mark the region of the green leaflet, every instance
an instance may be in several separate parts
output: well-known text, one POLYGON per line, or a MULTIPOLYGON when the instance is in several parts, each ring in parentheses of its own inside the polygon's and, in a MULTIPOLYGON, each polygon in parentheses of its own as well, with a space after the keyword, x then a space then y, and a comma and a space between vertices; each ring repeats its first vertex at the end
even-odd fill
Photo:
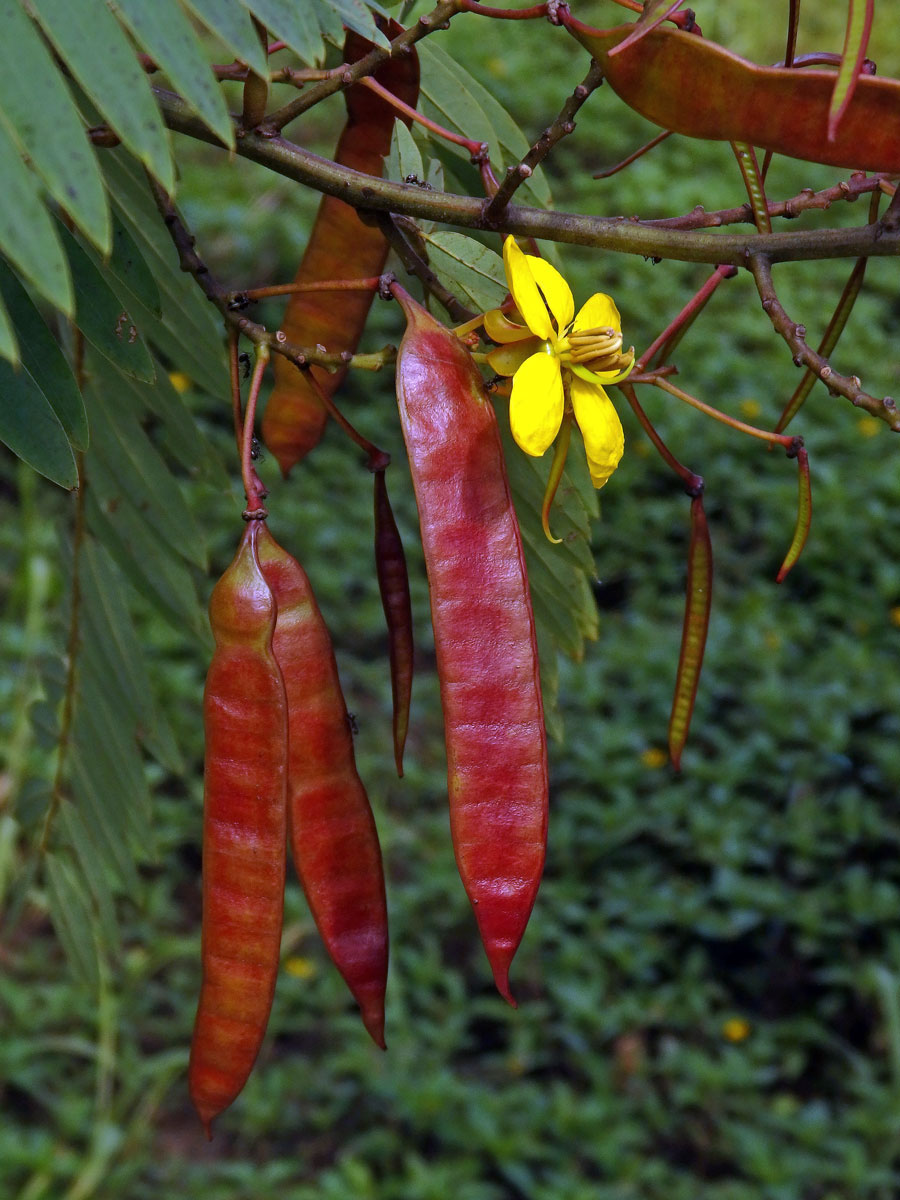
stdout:
POLYGON ((67 360, 36 306, 11 270, 0 260, 0 294, 8 307, 11 319, 20 343, 22 363, 60 422, 70 443, 74 448, 83 450, 87 447, 89 435, 87 417, 80 390, 67 360))
POLYGON ((377 45, 386 48, 389 44, 388 38, 376 27, 373 13, 359 0, 312 0, 312 7, 317 10, 317 16, 320 27, 324 31, 335 23, 330 14, 335 14, 338 27, 342 24, 377 45))
POLYGON ((74 295, 67 262, 57 232, 57 228, 46 209, 37 178, 23 161, 18 147, 8 133, 4 124, 0 121, 0 176, 4 184, 0 188, 0 252, 45 299, 68 316, 74 314, 74 295))
POLYGON ((297 4, 295 0, 241 0, 242 4, 265 26, 275 38, 282 40, 309 66, 319 65, 324 59, 324 47, 314 9, 309 2, 297 4))
POLYGON ((99 269, 73 235, 63 227, 59 228, 68 254, 76 295, 77 307, 76 322, 87 340, 101 353, 125 373, 144 380, 152 380, 155 376, 155 366, 137 328, 128 312, 106 279, 106 272, 99 269))
POLYGON ((85 136, 83 123, 59 70, 34 24, 28 18, 17 0, 0 0, 0 24, 4 32, 0 44, 0 115, 53 198, 67 213, 76 226, 104 253, 110 248, 109 214, 101 175, 93 147, 85 136))
POLYGON ((78 485, 78 476, 75 458, 66 433, 56 413, 39 385, 23 364, 17 370, 7 360, 0 360, 0 438, 15 454, 41 474, 63 487, 71 489, 78 485))
MULTIPOLYGON (((529 144, 509 113, 476 79, 445 52, 428 40, 416 46, 422 69, 421 94, 425 102, 422 106, 427 115, 435 115, 440 123, 475 140, 488 142, 495 173, 499 173, 504 163, 518 161, 528 152, 529 144), (433 111, 427 112, 429 105, 433 111)), ((550 204, 550 191, 540 168, 520 186, 519 194, 530 195, 532 201, 542 206, 550 204)), ((460 149, 456 153, 465 155, 465 151, 460 149)))
POLYGON ((235 139, 233 123, 228 111, 222 90, 211 71, 204 51, 188 19, 175 0, 113 0, 114 7, 137 41, 169 78, 173 86, 228 148, 233 148, 235 139))
POLYGON ((152 93, 150 84, 125 33, 103 0, 29 0, 29 6, 63 62, 123 142, 169 192, 174 189, 175 178, 168 137, 152 93))
POLYGON ((187 8, 242 61, 246 62, 258 75, 265 76, 268 70, 267 59, 250 19, 249 13, 235 0, 182 0, 183 5, 187 8))
POLYGON ((45 860, 47 901, 54 927, 78 981, 92 992, 99 989, 100 974, 97 945, 93 933, 94 925, 90 902, 80 882, 62 856, 47 853, 45 860))
POLYGON ((498 306, 507 294, 507 285, 502 258, 498 254, 467 235, 455 232, 441 230, 431 233, 423 231, 422 236, 428 248, 429 262, 435 272, 457 297, 475 310, 482 312, 498 306))

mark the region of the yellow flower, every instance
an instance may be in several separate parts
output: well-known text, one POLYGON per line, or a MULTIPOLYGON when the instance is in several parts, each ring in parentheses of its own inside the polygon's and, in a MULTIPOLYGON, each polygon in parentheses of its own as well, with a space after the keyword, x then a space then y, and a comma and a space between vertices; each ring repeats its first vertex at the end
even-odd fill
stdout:
POLYGON ((604 485, 618 464, 625 446, 622 424, 602 385, 617 383, 628 375, 634 365, 634 350, 622 354, 621 317, 610 296, 595 293, 575 316, 572 292, 560 273, 543 259, 523 254, 510 235, 504 245, 504 262, 509 291, 525 326, 513 322, 498 309, 485 314, 484 329, 499 345, 486 356, 495 373, 513 377, 510 405, 510 427, 516 443, 529 455, 541 456, 554 441, 567 411, 573 413, 584 441, 592 481, 597 489, 604 485))
POLYGON ((739 1017, 732 1017, 723 1022, 722 1029, 722 1033, 725 1039, 733 1043, 738 1043, 743 1041, 751 1034, 751 1027, 748 1021, 739 1017))

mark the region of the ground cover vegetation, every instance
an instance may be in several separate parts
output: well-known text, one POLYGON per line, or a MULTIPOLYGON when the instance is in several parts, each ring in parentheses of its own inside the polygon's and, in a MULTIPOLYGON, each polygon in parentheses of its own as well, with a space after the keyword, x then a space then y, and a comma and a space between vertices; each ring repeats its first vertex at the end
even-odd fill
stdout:
MULTIPOLYGON (((386 634, 371 550, 371 477, 333 423, 285 484, 269 451, 255 465, 271 494, 271 532, 304 563, 331 633, 384 859, 391 937, 385 1055, 368 1040, 352 998, 325 953, 299 884, 288 881, 277 990, 257 1066, 208 1144, 190 1102, 185 1074, 200 981, 203 732, 200 703, 211 647, 202 606, 233 558, 242 499, 220 325, 201 326, 173 252, 160 289, 163 311, 183 301, 188 333, 161 322, 153 346, 159 390, 93 356, 85 398, 93 438, 84 461, 89 549, 74 538, 73 498, 2 449, 0 739, 7 748, 0 799, 0 1106, 0 1196, 294 1198, 541 1200, 819 1200, 893 1197, 900 1172, 900 865, 900 575, 895 513, 900 497, 889 425, 816 384, 798 420, 813 469, 814 519, 803 554, 781 586, 774 583, 796 519, 796 470, 784 457, 648 387, 638 394, 666 445, 705 480, 705 506, 715 554, 715 596, 700 687, 680 773, 670 767, 666 739, 684 614, 689 501, 614 387, 627 448, 590 524, 592 640, 544 657, 550 738, 550 829, 543 883, 512 973, 517 1011, 497 996, 448 839, 444 733, 417 510, 396 412, 393 370, 348 372, 339 407, 359 431, 391 454, 390 495, 408 559, 417 666, 403 779, 394 771, 386 634), (92 655, 81 675, 99 708, 75 711, 71 773, 57 819, 68 839, 49 873, 42 835, 56 786, 70 622, 72 554, 82 554, 80 602, 103 599, 81 628, 92 655), (122 483, 125 442, 141 428, 176 482, 122 483), (69 811, 99 780, 108 786, 97 810, 112 836, 69 811), (169 525, 115 524, 116 504, 154 518, 162 486, 169 525), (150 556, 156 579, 125 569, 129 549, 150 556), (93 732, 97 761, 81 762, 76 747, 93 732), (85 859, 107 883, 85 892, 85 859)), ((729 143, 674 137, 611 179, 591 179, 657 132, 602 85, 541 168, 557 211, 656 217, 739 206, 747 195, 729 143)), ((178 136, 178 208, 213 273, 234 289, 289 280, 305 248, 319 195, 241 157, 178 136)), ((723 283, 677 352, 678 384, 752 425, 771 429, 801 375, 763 310, 749 271, 723 283)), ((433 42, 503 104, 532 142, 588 71, 588 53, 547 21, 500 23, 462 13, 433 42)), ((643 350, 709 276, 710 266, 546 243, 579 304, 595 291, 616 297, 626 341, 643 350)), ((878 397, 898 391, 895 260, 874 256, 832 363, 878 397)), ((838 258, 776 267, 779 299, 818 345, 853 262, 838 258)), ((783 58, 788 4, 771 23, 747 2, 696 10, 704 35, 764 64, 783 58)), ((390 170, 440 159, 449 191, 481 195, 476 171, 414 127, 408 142, 395 134, 390 170)), ((850 172, 776 155, 765 183, 770 200, 828 188, 850 172)), ((797 53, 842 49, 846 5, 804 4, 797 53)), ((101 151, 110 185, 155 216, 151 193, 120 150, 101 151)), ((341 117, 325 104, 304 117, 303 145, 330 156, 341 117)), ((374 301, 362 350, 401 340, 399 305, 374 301)), ((859 227, 868 195, 803 217, 804 229, 859 227)), ((868 49, 881 75, 900 75, 900 65, 880 7, 868 49)), ((572 7, 585 23, 611 26, 630 15, 602 1, 572 7)), ((553 553, 540 528, 540 490, 530 509, 533 554, 553 553)), ((265 299, 249 315, 275 329, 285 300, 265 299)), ((504 433, 510 473, 527 460, 504 433)), ((227 83, 229 108, 241 108, 241 84, 227 83)), ((503 299, 503 276, 481 305, 483 309, 503 299)), ((500 237, 473 235, 499 253, 500 237)), ((401 284, 417 286, 392 257, 401 284)))

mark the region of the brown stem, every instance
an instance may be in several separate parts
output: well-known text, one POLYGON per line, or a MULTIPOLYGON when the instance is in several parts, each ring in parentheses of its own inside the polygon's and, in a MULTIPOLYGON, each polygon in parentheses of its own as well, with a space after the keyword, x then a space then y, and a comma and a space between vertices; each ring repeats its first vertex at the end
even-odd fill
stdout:
POLYGON ((255 360, 243 422, 241 445, 241 469, 243 484, 247 501, 246 517, 260 513, 265 516, 262 488, 253 466, 252 455, 256 410, 263 377, 270 358, 269 346, 264 343, 258 343, 255 347, 255 360))
MULTIPOLYGON (((869 256, 896 256, 900 251, 900 231, 876 228, 839 228, 752 236, 707 234, 668 229, 623 217, 606 218, 510 205, 502 225, 506 233, 657 258, 746 266, 749 253, 765 255, 771 262, 869 256)), ((253 130, 238 141, 236 153, 324 193, 338 196, 359 209, 397 213, 465 228, 486 229, 483 200, 372 177, 321 158, 281 138, 264 136, 253 130)), ((159 89, 153 90, 168 127, 208 143, 222 145, 178 96, 159 89)))
POLYGON ((691 471, 679 462, 665 444, 638 401, 632 382, 628 380, 617 385, 623 393, 645 432, 660 455, 670 468, 683 482, 687 493, 692 496, 701 494, 704 484, 702 477, 691 471))
POLYGON ((748 264, 754 278, 763 307, 774 327, 790 348, 796 366, 806 366, 813 371, 833 395, 842 395, 854 404, 887 423, 893 431, 900 432, 900 413, 893 398, 888 396, 878 399, 864 391, 857 376, 847 377, 836 372, 825 357, 813 350, 805 341, 806 327, 791 320, 778 298, 771 272, 771 261, 764 255, 750 253, 748 264))
POLYGON ((584 80, 575 89, 552 124, 547 127, 519 164, 509 168, 503 181, 484 209, 484 218, 489 223, 497 223, 503 216, 515 191, 524 180, 530 177, 550 151, 560 140, 575 130, 574 118, 588 97, 603 82, 603 73, 598 63, 592 59, 590 68, 584 80))
POLYGON ((452 320, 460 324, 468 322, 476 315, 458 300, 441 282, 406 235, 401 223, 392 214, 376 213, 377 222, 387 240, 400 259, 409 274, 415 275, 427 290, 444 308, 452 320))

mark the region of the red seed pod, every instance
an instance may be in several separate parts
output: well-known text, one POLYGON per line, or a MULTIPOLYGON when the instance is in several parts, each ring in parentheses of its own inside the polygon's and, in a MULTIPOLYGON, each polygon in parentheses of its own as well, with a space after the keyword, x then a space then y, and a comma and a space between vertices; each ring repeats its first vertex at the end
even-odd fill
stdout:
POLYGON ((397 363, 398 401, 418 507, 429 585, 447 748, 451 829, 459 872, 473 907, 498 990, 511 1004, 508 970, 522 937, 536 897, 545 858, 548 804, 547 751, 535 632, 521 538, 510 495, 496 419, 477 367, 457 337, 436 321, 397 284, 391 287, 408 320, 397 363))
POLYGON ((216 644, 204 693, 205 757, 203 859, 202 984, 191 1049, 189 1079, 191 1098, 210 1137, 212 1120, 237 1097, 251 1072, 266 1029, 278 971, 282 925, 285 864, 287 777, 287 709, 284 682, 271 647, 276 617, 275 601, 261 570, 257 552, 262 522, 248 522, 235 558, 214 589, 210 602, 210 621, 216 644))
POLYGON ((368 797, 356 770, 350 724, 340 685, 331 640, 303 569, 264 528, 259 535, 259 562, 278 605, 273 648, 282 673, 287 696, 289 761, 288 826, 294 863, 325 946, 360 1006, 365 1026, 375 1042, 384 1048, 384 1005, 388 960, 387 914, 381 851, 368 797))
MULTIPOLYGON (((382 273, 389 247, 380 230, 361 221, 355 209, 336 197, 324 196, 296 278, 298 284, 345 278, 367 278, 382 273)), ((328 415, 313 387, 298 368, 278 354, 273 359, 275 382, 262 422, 263 439, 286 475, 322 438, 328 415)), ((303 346, 325 345, 332 352, 355 352, 373 300, 373 292, 344 291, 327 293, 295 293, 288 302, 281 327, 290 341, 303 346)), ((381 178, 384 158, 389 152, 396 113, 388 103, 361 84, 354 84, 345 91, 348 118, 333 157, 338 164, 381 178)), ((417 106, 420 68, 414 51, 390 59, 374 73, 374 79, 411 107, 417 106)), ((341 385, 347 371, 330 372, 314 366, 310 369, 330 399, 341 385)), ((344 46, 344 62, 353 62, 372 50, 371 43, 349 31, 344 46)), ((384 28, 388 37, 398 36, 402 27, 389 20, 384 28)))
POLYGON ((403 776, 403 753, 409 724, 414 652, 412 616, 408 574, 403 546, 390 503, 383 470, 376 470, 374 475, 375 559, 380 592, 388 630, 393 706, 393 739, 397 776, 403 776))
POLYGON ((599 31, 570 18, 566 26, 601 66, 606 81, 627 105, 660 127, 700 139, 741 142, 798 158, 840 167, 892 173, 900 170, 900 80, 861 75, 833 136, 829 138, 830 115, 836 77, 833 71, 768 67, 756 65, 705 39, 676 29, 658 27, 618 55, 608 52, 631 34, 634 26, 626 25, 599 31))

